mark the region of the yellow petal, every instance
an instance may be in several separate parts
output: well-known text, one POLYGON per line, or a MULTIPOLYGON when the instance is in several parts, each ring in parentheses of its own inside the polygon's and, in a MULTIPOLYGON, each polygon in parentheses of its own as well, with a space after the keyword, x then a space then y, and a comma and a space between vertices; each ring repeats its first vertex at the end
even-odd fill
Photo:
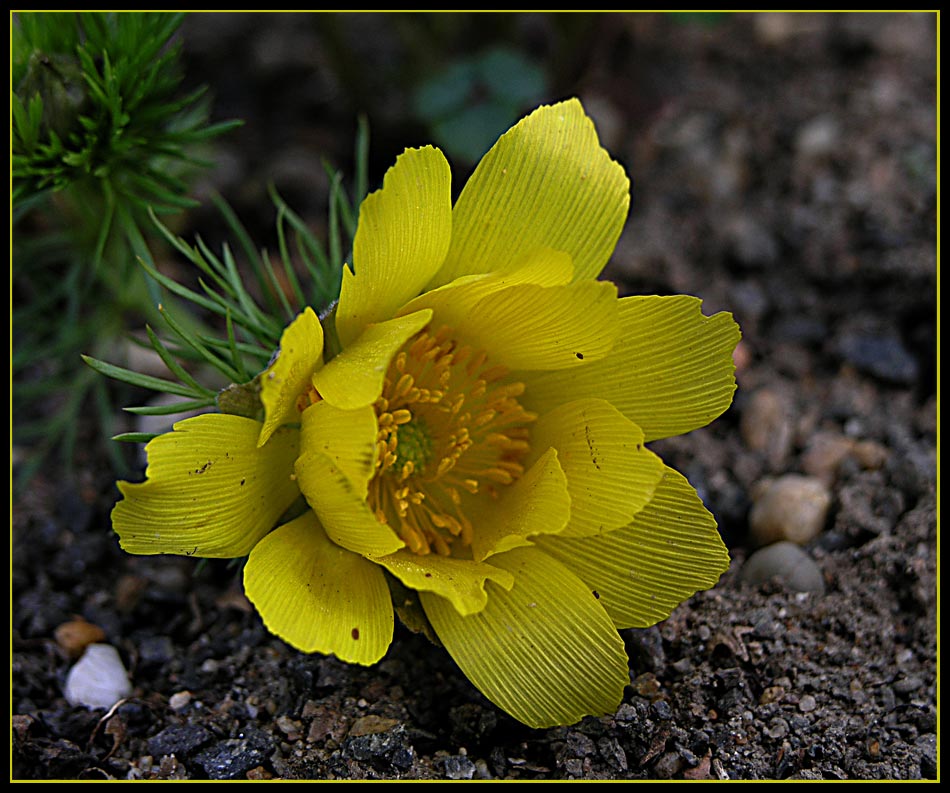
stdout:
POLYGON ((463 276, 444 286, 427 292, 411 301, 400 310, 400 316, 423 309, 433 309, 432 323, 436 328, 445 325, 456 327, 469 317, 479 302, 490 295, 515 285, 560 286, 572 282, 573 266, 568 254, 547 248, 537 248, 524 255, 512 271, 504 272, 463 276))
POLYGON ((346 411, 335 407, 325 401, 321 401, 306 409, 301 416, 301 430, 300 447, 302 455, 315 450, 325 454, 346 476, 361 497, 366 498, 368 483, 374 472, 377 426, 376 415, 372 406, 346 411))
POLYGON ((472 614, 484 608, 488 598, 485 588, 485 581, 489 579, 505 589, 510 589, 513 582, 512 576, 507 571, 486 563, 441 556, 437 554, 417 555, 407 550, 403 550, 389 556, 373 559, 379 564, 384 566, 406 586, 420 592, 433 592, 444 597, 459 614, 472 614))
POLYGON ((508 570, 514 577, 514 585, 509 592, 490 585, 488 605, 476 614, 462 616, 446 599, 424 591, 419 597, 436 634, 464 673, 490 700, 522 722, 534 728, 573 724, 585 716, 612 714, 620 704, 625 686, 629 683, 629 671, 623 643, 609 618, 588 587, 563 565, 534 548, 521 548, 492 557, 492 564, 508 570))
POLYGON ((313 513, 309 511, 267 535, 252 551, 244 571, 245 592, 260 614, 268 630, 301 651, 336 655, 342 661, 370 665, 383 658, 392 640, 394 620, 389 590, 382 571, 378 566, 330 542, 313 513))
POLYGON ((584 536, 602 533, 625 525, 650 502, 657 485, 663 477, 664 466, 660 458, 645 448, 641 430, 605 401, 597 399, 584 399, 567 403, 540 417, 531 429, 531 443, 534 450, 556 448, 558 459, 566 477, 571 507, 570 522, 564 530, 563 536, 584 536))
POLYGON ((309 504, 318 517, 328 536, 334 543, 362 556, 375 557, 393 553, 405 545, 386 524, 379 522, 367 503, 365 497, 350 480, 343 465, 339 465, 325 454, 313 448, 302 452, 296 463, 295 468, 299 486, 309 504))
POLYGON ((368 196, 361 206, 353 253, 356 275, 344 269, 336 322, 339 337, 344 348, 355 341, 365 326, 392 318, 399 307, 419 293, 440 267, 448 250, 451 236, 451 173, 448 163, 438 149, 426 147, 421 149, 407 149, 386 174, 382 189, 368 196))
POLYGON ((462 283, 425 295, 412 303, 412 307, 433 306, 433 328, 448 324, 465 343, 488 352, 491 363, 519 370, 550 370, 576 367, 604 357, 611 351, 618 332, 616 286, 605 282, 583 281, 567 285, 546 287, 528 283, 519 283, 496 290, 486 280, 467 279, 462 283))
POLYGON ((174 554, 218 558, 246 556, 301 493, 292 479, 293 462, 298 452, 298 432, 279 430, 263 448, 257 446, 261 423, 247 418, 224 414, 206 414, 175 423, 173 432, 161 435, 146 445, 149 461, 145 483, 118 482, 118 486, 124 497, 113 510, 112 521, 124 550, 136 554, 174 554))
POLYGON ((727 312, 708 317, 701 314, 701 301, 693 296, 632 297, 620 299, 620 334, 612 352, 603 360, 568 371, 543 374, 530 378, 523 403, 532 410, 544 412, 569 399, 592 397, 606 399, 642 429, 647 442, 693 430, 706 425, 729 407, 735 388, 733 351, 740 338, 739 328, 727 312))
POLYGON ((283 424, 300 421, 297 406, 297 398, 306 391, 313 375, 323 364, 323 331, 319 320, 313 310, 308 307, 283 331, 279 352, 276 359, 261 376, 261 401, 265 410, 265 419, 260 431, 258 445, 263 446, 278 427, 283 424))
POLYGON ((354 342, 313 375, 312 385, 326 401, 341 409, 352 410, 371 405, 380 395, 385 375, 392 357, 404 343, 427 324, 431 317, 431 311, 425 310, 367 327, 354 342))
POLYGON ((573 258, 576 278, 594 278, 608 261, 625 222, 629 205, 629 182, 622 168, 601 147, 593 125, 576 98, 553 106, 542 106, 502 136, 492 149, 486 154, 467 183, 453 211, 452 243, 444 265, 429 286, 439 286, 463 275, 511 269, 520 254, 542 246, 564 251, 573 258))
POLYGON ((697 591, 714 586, 729 564, 729 556, 717 530, 716 523, 686 479, 673 469, 668 468, 650 504, 636 516, 631 525, 601 536, 580 539, 559 537, 538 537, 538 545, 572 570, 592 590, 598 592, 599 600, 618 628, 650 626, 668 617, 674 608, 697 591))
POLYGON ((472 551, 475 559, 480 561, 494 554, 532 544, 528 538, 540 533, 557 533, 563 530, 571 516, 571 501, 568 491, 568 481, 558 461, 558 452, 550 447, 514 484, 504 490, 497 500, 485 498, 471 500, 466 512, 473 525, 472 551))

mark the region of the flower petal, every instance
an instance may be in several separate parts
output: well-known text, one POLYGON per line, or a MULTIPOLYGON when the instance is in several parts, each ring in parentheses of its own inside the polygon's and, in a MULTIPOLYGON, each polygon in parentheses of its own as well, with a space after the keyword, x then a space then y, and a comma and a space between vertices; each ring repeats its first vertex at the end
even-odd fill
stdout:
POLYGON ((689 295, 628 297, 620 300, 620 335, 611 354, 604 359, 569 371, 544 374, 531 378, 523 403, 532 410, 544 412, 570 398, 595 397, 606 399, 642 429, 647 442, 687 432, 706 425, 729 407, 735 388, 733 351, 740 338, 739 329, 729 313, 722 312, 709 317, 702 315, 700 300, 689 295))
POLYGON ((113 510, 112 520, 122 548, 131 554, 173 554, 217 558, 244 557, 301 494, 292 477, 294 460, 298 450, 298 432, 287 430, 277 431, 264 448, 257 448, 261 422, 234 415, 206 414, 175 423, 172 432, 158 436, 146 446, 149 459, 145 483, 118 482, 118 486, 124 497, 113 510))
POLYGON ((503 365, 516 370, 549 370, 575 367, 609 355, 618 333, 616 286, 605 282, 585 281, 559 286, 542 286, 530 283, 519 283, 496 290, 487 279, 467 279, 462 283, 424 295, 412 303, 412 307, 432 306, 433 310, 433 326, 449 325, 466 343, 488 352, 493 365, 503 365))
POLYGON ((260 541, 252 551, 244 570, 245 592, 259 612, 268 630, 301 651, 335 655, 343 661, 371 665, 383 657, 392 640, 394 621, 391 597, 382 571, 377 565, 330 542, 312 511, 308 511, 291 522, 279 527, 260 541))
POLYGON ((340 299, 336 316, 336 328, 344 348, 356 340, 365 326, 391 318, 399 307, 418 294, 442 265, 451 240, 451 170, 441 151, 430 146, 420 149, 407 149, 385 175, 382 189, 368 196, 361 205, 353 255, 357 274, 344 267, 340 299))
POLYGON ((491 273, 463 276, 446 285, 425 293, 411 301, 400 310, 399 314, 403 315, 426 308, 433 309, 432 323, 437 327, 444 325, 455 327, 468 317, 482 299, 494 293, 519 284, 534 284, 540 286, 559 286, 571 283, 574 267, 568 254, 548 248, 538 248, 524 255, 515 268, 509 272, 491 273))
POLYGON ((492 558, 492 564, 508 570, 515 578, 510 592, 491 586, 487 606, 476 614, 462 616, 446 599, 424 591, 419 597, 437 635, 463 672, 490 700, 527 725, 536 728, 572 724, 587 715, 612 714, 619 705, 630 676, 623 643, 609 617, 586 585, 563 565, 534 548, 520 548, 492 558))
POLYGON ((326 401, 341 409, 352 410, 371 405, 380 395, 386 372, 392 357, 404 343, 427 324, 431 317, 431 311, 425 310, 367 327, 358 338, 312 376, 312 385, 326 401))
POLYGON ((300 448, 303 455, 314 450, 326 454, 346 476, 361 497, 366 498, 369 482, 374 472, 377 426, 375 410, 370 405, 354 410, 342 410, 325 401, 320 401, 305 410, 301 415, 301 431, 300 448))
POLYGON ((662 460, 643 446, 643 432, 606 401, 598 399, 582 399, 565 404, 540 417, 531 429, 531 445, 538 450, 554 447, 557 451, 560 464, 567 478, 571 515, 563 536, 585 536, 602 533, 625 525, 648 504, 665 471, 662 460))
POLYGON ((277 357, 261 376, 261 401, 265 410, 265 419, 260 431, 258 446, 263 446, 280 425, 299 421, 297 398, 306 391, 313 375, 323 364, 323 333, 321 324, 313 310, 307 307, 283 332, 277 357))
POLYGON ((463 190, 453 211, 452 243, 445 262, 429 287, 443 285, 462 275, 511 269, 519 255, 542 245, 566 252, 573 258, 576 280, 596 277, 609 259, 624 225, 629 207, 629 182, 623 170, 600 145, 593 125, 577 99, 539 108, 508 131, 483 158, 463 190))
POLYGON ((367 503, 365 497, 347 476, 346 465, 338 464, 325 454, 315 449, 307 449, 297 459, 295 467, 298 484, 308 503, 316 514, 330 539, 338 545, 362 556, 375 557, 393 553, 405 545, 386 524, 379 522, 367 503))
POLYGON ((558 461, 558 452, 550 447, 514 484, 504 489, 498 500, 472 498, 465 512, 473 525, 472 553, 475 559, 480 561, 492 555, 523 546, 531 545, 529 537, 542 533, 557 533, 564 529, 572 515, 568 481, 558 461))
POLYGON ((538 546, 568 567, 599 595, 600 601, 618 628, 647 627, 667 618, 676 606, 698 591, 714 586, 729 564, 729 556, 717 530, 716 523, 686 479, 673 469, 668 468, 650 503, 629 526, 601 536, 578 539, 560 536, 538 538, 538 546))
POLYGON ((437 554, 417 555, 408 550, 403 550, 391 555, 374 559, 379 564, 384 566, 406 586, 420 592, 433 592, 444 597, 459 614, 473 614, 484 608, 489 598, 485 590, 485 580, 491 580, 504 589, 510 589, 513 582, 511 574, 504 570, 489 564, 463 559, 441 556, 437 554))

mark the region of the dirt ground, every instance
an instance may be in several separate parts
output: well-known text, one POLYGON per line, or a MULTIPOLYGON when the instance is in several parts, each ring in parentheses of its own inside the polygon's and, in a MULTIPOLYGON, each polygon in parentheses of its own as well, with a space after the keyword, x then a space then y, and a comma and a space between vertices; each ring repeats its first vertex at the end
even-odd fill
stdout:
MULTIPOLYGON (((107 517, 117 495, 105 458, 91 446, 73 479, 45 470, 14 503, 12 533, 12 779, 306 779, 935 779, 938 775, 937 686, 937 504, 936 21, 933 15, 798 15, 693 17, 588 15, 455 18, 440 46, 476 48, 502 41, 545 65, 552 99, 578 94, 635 185, 631 219, 606 274, 627 294, 688 292, 705 298, 705 312, 732 311, 744 331, 737 357, 739 388, 733 409, 709 427, 653 446, 667 461, 687 475, 717 518, 734 562, 717 587, 690 599, 657 627, 622 632, 630 655, 630 685, 616 714, 546 731, 523 727, 485 700, 442 650, 401 628, 387 657, 371 669, 298 653, 264 631, 228 563, 123 554, 107 517), (67 705, 62 688, 72 662, 53 632, 78 616, 101 628, 130 671, 133 695, 109 713, 67 705), (805 555, 748 563, 760 544, 785 537, 798 541, 805 555)), ((209 180, 263 236, 273 231, 267 180, 308 220, 323 216, 326 186, 319 157, 348 166, 355 115, 369 112, 375 180, 403 146, 427 143, 425 127, 406 114, 415 38, 406 33, 405 19, 371 14, 355 16, 196 15, 183 26, 190 79, 212 85, 217 116, 246 119, 220 150, 221 166, 209 180)), ((191 214, 181 233, 214 235, 213 209, 191 214)))

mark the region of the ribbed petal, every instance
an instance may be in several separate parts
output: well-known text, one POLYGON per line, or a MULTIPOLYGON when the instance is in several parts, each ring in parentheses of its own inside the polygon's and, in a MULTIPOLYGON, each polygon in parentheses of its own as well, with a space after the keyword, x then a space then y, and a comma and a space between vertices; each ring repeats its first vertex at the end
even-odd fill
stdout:
POLYGON ((488 597, 485 591, 485 581, 489 579, 505 589, 510 589, 514 580, 508 571, 486 563, 441 556, 437 554, 417 555, 406 549, 391 555, 375 559, 377 563, 384 566, 406 586, 420 592, 433 592, 443 597, 460 614, 476 613, 485 607, 488 597))
POLYGON ((614 712, 621 702, 624 688, 629 682, 628 664, 622 641, 609 617, 585 584, 563 565, 534 548, 520 548, 492 558, 492 564, 507 569, 515 578, 510 592, 491 586, 487 606, 475 615, 463 616, 445 599, 423 591, 420 596, 425 612, 437 635, 463 672, 491 701, 527 725, 537 728, 571 724, 588 715, 605 715, 614 712))
POLYGON ((390 360, 402 345, 429 322, 432 312, 424 310, 399 318, 368 326, 355 341, 313 375, 312 385, 326 401, 341 409, 352 410, 370 405, 379 397, 390 360))
POLYGON ((341 410, 322 400, 310 407, 301 414, 301 432, 300 447, 302 456, 314 451, 326 454, 346 476, 360 496, 366 498, 369 481, 374 473, 377 426, 376 413, 371 405, 354 410, 341 410))
POLYGON ((542 106, 509 130, 484 157, 467 183, 453 211, 452 243, 444 265, 429 286, 438 286, 464 275, 511 269, 520 254, 542 246, 564 251, 572 256, 577 280, 596 277, 609 259, 626 219, 629 206, 629 182, 622 168, 601 147, 593 125, 576 98, 553 106, 542 106))
POLYGON ((172 554, 217 558, 245 556, 274 525, 284 512, 301 494, 292 478, 293 462, 297 455, 299 432, 279 429, 262 449, 257 447, 261 423, 235 415, 206 414, 175 423, 173 432, 160 435, 146 446, 149 462, 144 483, 118 482, 124 498, 113 510, 112 521, 123 549, 134 554, 172 554))
POLYGON ((599 399, 582 399, 565 404, 540 417, 531 429, 531 444, 536 451, 553 447, 558 451, 558 459, 566 477, 571 507, 570 520, 562 536, 585 536, 602 533, 625 525, 648 504, 664 473, 664 466, 660 458, 645 448, 642 431, 607 402, 599 399))
POLYGON ((514 484, 504 489, 498 499, 471 498, 467 516, 473 523, 472 552, 476 560, 482 560, 492 555, 531 544, 529 537, 543 533, 557 533, 563 530, 571 517, 571 501, 568 481, 558 461, 558 452, 551 447, 514 484))
POLYGON ((308 511, 296 519, 278 528, 258 543, 251 553, 244 571, 245 592, 259 612, 268 630, 301 651, 335 655, 343 661, 371 665, 383 657, 392 640, 394 620, 390 594, 382 570, 376 565, 330 541, 312 512, 308 511))
POLYGON ((419 293, 441 266, 449 247, 452 225, 450 168, 442 153, 432 146, 419 149, 407 149, 386 174, 382 189, 368 196, 361 206, 353 253, 356 275, 344 267, 340 299, 336 315, 336 326, 343 347, 353 343, 367 325, 390 319, 402 305, 419 293))
POLYGON ((380 523, 367 504, 366 499, 352 483, 343 468, 320 451, 310 450, 301 454, 295 467, 297 474, 297 483, 330 539, 338 545, 362 556, 377 557, 396 552, 406 544, 384 523, 380 523))
POLYGON ((296 399, 308 389, 312 376, 323 364, 323 333, 320 320, 309 306, 284 330, 281 339, 279 355, 263 374, 261 378, 261 401, 265 410, 265 418, 257 445, 262 447, 281 424, 300 421, 296 399))
POLYGON ((538 545, 569 568, 599 595, 599 600, 618 628, 650 626, 668 617, 674 608, 696 592, 714 586, 729 564, 729 556, 717 530, 716 523, 686 479, 673 469, 668 468, 650 504, 636 516, 631 525, 601 536, 578 539, 560 537, 538 537, 538 545))
POLYGON ((399 314, 404 315, 423 309, 431 309, 433 313, 432 324, 437 328, 445 325, 456 327, 474 311, 479 302, 490 295, 515 285, 558 286, 569 284, 572 280, 573 266, 568 254, 547 248, 538 248, 523 256, 514 269, 509 272, 463 276, 447 285, 427 292, 411 301, 400 310, 399 314))
POLYGON ((328 536, 334 543, 362 556, 377 557, 393 553, 405 545, 386 524, 379 522, 367 503, 365 496, 350 480, 343 465, 339 465, 324 453, 311 449, 302 453, 296 463, 295 468, 298 484, 307 501, 318 517, 328 536))
POLYGON ((576 367, 609 355, 618 333, 616 286, 605 282, 583 281, 567 285, 546 287, 521 283, 495 290, 482 297, 487 286, 481 281, 473 281, 425 295, 413 302, 412 307, 433 306, 433 327, 451 326, 458 337, 475 348, 486 350, 493 365, 501 365, 520 370, 552 370, 576 367))
POLYGON ((631 297, 620 300, 620 335, 612 353, 603 360, 563 372, 554 372, 531 377, 523 402, 532 410, 544 412, 568 400, 584 397, 598 397, 609 401, 643 430, 646 442, 687 432, 706 425, 729 407, 735 388, 733 352, 740 338, 739 329, 729 313, 719 313, 710 317, 701 314, 701 300, 688 295, 631 297))

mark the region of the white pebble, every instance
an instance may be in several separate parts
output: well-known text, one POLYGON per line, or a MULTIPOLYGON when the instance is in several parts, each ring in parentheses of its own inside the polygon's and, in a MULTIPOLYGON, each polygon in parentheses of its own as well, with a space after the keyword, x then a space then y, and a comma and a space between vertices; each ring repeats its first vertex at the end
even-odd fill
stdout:
POLYGON ((817 478, 788 473, 768 483, 755 494, 755 501, 750 514, 750 527, 753 540, 757 547, 784 540, 804 545, 822 531, 831 502, 831 495, 825 484, 817 478))
POLYGON ((71 705, 82 705, 91 709, 100 708, 108 709, 121 699, 132 694, 132 687, 125 669, 116 649, 112 645, 100 644, 91 644, 86 649, 84 654, 68 673, 64 692, 67 700, 71 705))
POLYGON ((193 694, 189 691, 185 690, 172 694, 169 699, 169 706, 176 712, 184 709, 191 702, 193 694))

